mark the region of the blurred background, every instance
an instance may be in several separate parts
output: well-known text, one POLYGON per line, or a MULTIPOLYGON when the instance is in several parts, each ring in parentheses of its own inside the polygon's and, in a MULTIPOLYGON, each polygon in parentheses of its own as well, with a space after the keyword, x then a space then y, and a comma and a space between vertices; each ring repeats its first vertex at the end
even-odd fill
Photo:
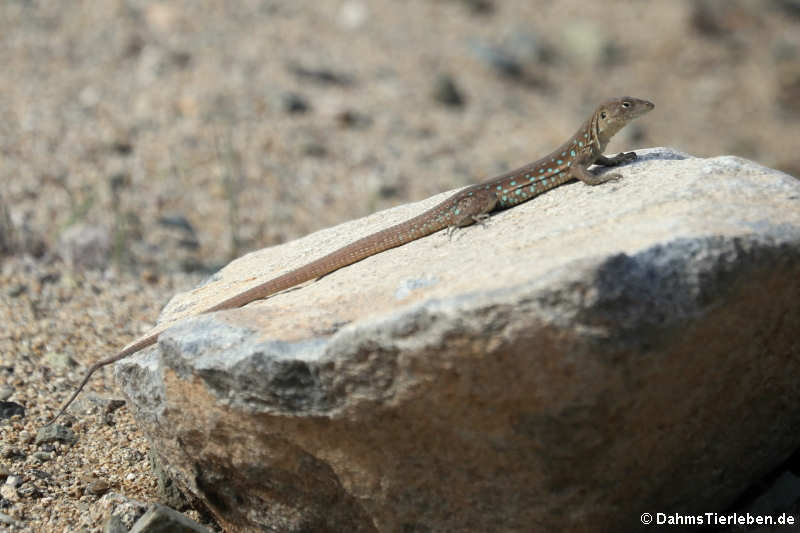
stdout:
POLYGON ((800 153, 796 138, 800 124, 800 2, 787 0, 587 1, 478 0, 206 1, 84 0, 70 3, 10 0, 0 3, 0 188, 7 234, 4 246, 40 257, 66 258, 81 268, 114 268, 156 281, 165 272, 210 272, 246 251, 285 241, 322 227, 489 177, 536 159, 570 136, 601 99, 628 94, 653 100, 657 109, 616 138, 608 151, 668 145, 698 156, 736 154, 800 176, 800 153), (93 255, 75 247, 87 240, 101 248, 93 255))
MULTIPOLYGON (((1 0, 0 5, 0 392, 26 414, 0 427, 3 467, 22 474, 27 497, 20 502, 0 501, 2 512, 26 521, 33 531, 76 531, 81 524, 96 523, 86 480, 98 474, 124 495, 148 502, 160 498, 146 457, 148 444, 124 408, 114 415, 114 426, 85 417, 75 423, 80 439, 47 465, 45 478, 19 465, 38 464, 32 436, 77 383, 88 363, 107 356, 148 329, 171 294, 189 289, 234 257, 356 217, 478 181, 533 161, 565 141, 604 98, 628 95, 655 101, 656 109, 619 133, 608 152, 667 145, 703 158, 733 153, 800 177, 800 1, 794 0, 559 0, 357 0, 311 1, 1 0)), ((83 397, 111 385, 110 371, 97 373, 83 397)), ((309 261, 324 251, 308 250, 309 261)))

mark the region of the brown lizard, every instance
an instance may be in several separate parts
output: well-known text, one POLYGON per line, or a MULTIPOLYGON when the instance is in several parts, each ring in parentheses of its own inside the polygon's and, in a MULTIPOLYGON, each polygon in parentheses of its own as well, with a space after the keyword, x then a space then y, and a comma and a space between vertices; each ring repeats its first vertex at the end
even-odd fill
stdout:
MULTIPOLYGON (((530 199, 573 179, 578 179, 589 185, 598 185, 621 176, 618 172, 596 176, 587 170, 592 164, 614 166, 637 159, 634 152, 622 153, 610 158, 604 156, 603 151, 612 137, 629 122, 653 109, 655 105, 645 100, 629 97, 622 97, 604 102, 570 139, 550 154, 530 164, 478 184, 464 188, 442 202, 419 215, 404 222, 369 235, 302 266, 236 294, 205 310, 199 314, 238 307, 332 272, 371 256, 442 230, 463 227, 483 221, 491 212, 508 208, 530 199)), ((92 365, 75 391, 48 425, 62 415, 82 390, 95 371, 102 367, 118 361, 156 342, 164 327, 128 345, 115 355, 99 361, 92 365)))

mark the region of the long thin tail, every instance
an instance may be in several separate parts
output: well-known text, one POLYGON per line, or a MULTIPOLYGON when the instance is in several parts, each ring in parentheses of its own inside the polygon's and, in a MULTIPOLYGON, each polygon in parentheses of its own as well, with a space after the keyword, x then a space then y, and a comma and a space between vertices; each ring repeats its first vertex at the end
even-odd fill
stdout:
POLYGON ((135 342, 125 348, 113 356, 96 362, 90 367, 79 385, 68 400, 64 404, 56 415, 49 421, 45 425, 45 427, 50 425, 58 419, 62 415, 81 392, 91 377, 98 369, 118 361, 144 348, 154 344, 158 340, 159 331, 135 342))
MULTIPOLYGON (((448 227, 450 221, 443 216, 437 218, 437 214, 445 214, 450 212, 452 206, 456 204, 460 196, 456 194, 429 210, 411 219, 358 240, 307 264, 228 298, 217 304, 198 313, 202 314, 225 309, 236 308, 329 273, 381 252, 407 243, 448 227)), ((80 384, 58 412, 45 426, 50 425, 61 416, 81 392, 91 377, 98 369, 118 361, 156 342, 161 332, 167 328, 163 328, 127 346, 115 355, 94 363, 88 370, 80 384)))

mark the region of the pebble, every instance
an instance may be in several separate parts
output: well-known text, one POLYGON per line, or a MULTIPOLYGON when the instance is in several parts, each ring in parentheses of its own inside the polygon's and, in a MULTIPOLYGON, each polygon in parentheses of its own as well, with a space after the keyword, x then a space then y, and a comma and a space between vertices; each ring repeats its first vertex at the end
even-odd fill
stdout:
POLYGON ((16 298, 27 292, 28 288, 25 284, 20 283, 11 287, 7 292, 8 296, 12 298, 16 298))
POLYGON ((33 441, 33 436, 29 431, 25 430, 19 432, 18 436, 18 440, 23 443, 28 444, 32 443, 33 441))
POLYGON ((19 502, 19 495, 16 488, 14 486, 7 484, 3 484, 0 488, 0 495, 7 500, 13 502, 19 502))
POLYGON ((344 29, 351 30, 357 29, 365 23, 368 17, 368 9, 364 2, 352 0, 343 3, 341 7, 340 7, 338 19, 339 23, 344 29))
POLYGON ((13 394, 14 390, 11 386, 5 385, 1 386, 0 387, 0 401, 5 401, 9 399, 13 394))
POLYGON ((282 107, 287 113, 294 114, 302 114, 307 112, 310 108, 308 101, 300 94, 292 92, 289 92, 282 95, 281 102, 282 107))
POLYGON ((463 4, 467 6, 472 13, 479 15, 489 15, 495 12, 495 6, 493 0, 462 0, 463 4))
POLYGON ((32 454, 32 457, 38 461, 42 463, 48 461, 52 458, 52 454, 47 452, 41 451, 37 451, 32 454))
POLYGON ((18 449, 10 446, 6 446, 2 448, 1 456, 8 459, 17 458, 22 458, 26 456, 18 449))
POLYGON ((19 521, 8 515, 4 513, 0 513, 0 523, 2 523, 8 525, 13 525, 20 526, 21 524, 19 521))
POLYGON ((613 41, 600 25, 582 21, 568 23, 563 29, 561 44, 564 50, 576 63, 588 66, 596 66, 614 63, 618 57, 619 53, 613 41))
POLYGON ((800 17, 800 0, 774 0, 772 3, 774 7, 783 10, 785 14, 796 17, 800 17))
POLYGON ((57 424, 54 424, 40 428, 37 432, 37 435, 35 441, 36 444, 49 443, 49 442, 58 441, 69 443, 71 444, 76 442, 77 438, 74 432, 70 429, 64 426, 57 424))
POLYGON ((469 44, 470 50, 474 56, 489 66, 497 72, 508 78, 522 78, 525 69, 519 60, 500 47, 488 45, 473 39, 469 44))
POLYGON ((111 515, 106 522, 103 527, 103 533, 128 533, 128 528, 124 524, 119 516, 115 515, 111 515))
POLYGON ((20 497, 30 498, 37 497, 41 495, 40 489, 31 483, 24 483, 17 491, 20 497))
POLYGON ((107 228, 85 224, 76 224, 67 228, 62 234, 58 245, 60 254, 71 267, 76 270, 102 270, 107 266, 111 257, 111 234, 107 228))
POLYGON ((312 141, 305 144, 302 150, 304 155, 311 157, 320 158, 328 156, 328 151, 324 144, 312 141))
POLYGON ((435 83, 433 94, 435 100, 440 103, 448 107, 459 108, 463 107, 465 101, 462 93, 455 81, 450 75, 443 74, 438 77, 435 83))
POLYGON ((76 363, 72 357, 62 352, 49 352, 44 356, 44 361, 47 366, 52 369, 67 369, 76 366, 76 363))
POLYGON ((196 231, 193 225, 185 215, 181 213, 172 213, 170 214, 162 215, 157 219, 157 223, 161 226, 171 228, 176 228, 188 235, 196 236, 196 231))
POLYGON ((96 479, 88 484, 86 488, 86 492, 93 495, 101 495, 106 493, 110 489, 110 485, 107 481, 100 479, 96 479))
POLYGON ((783 112, 795 116, 800 116, 800 63, 794 62, 789 62, 776 70, 777 102, 783 112))
POLYGON ((0 419, 7 419, 13 416, 18 415, 24 418, 25 414, 25 410, 23 406, 15 402, 4 401, 0 401, 0 419))
POLYGON ((336 114, 335 117, 340 126, 353 129, 365 129, 372 125, 372 119, 367 115, 359 111, 352 109, 344 109, 336 114))
POLYGON ((298 78, 315 82, 324 85, 329 85, 348 86, 354 83, 353 77, 348 74, 332 70, 324 67, 318 68, 311 68, 296 64, 289 64, 288 70, 298 78))

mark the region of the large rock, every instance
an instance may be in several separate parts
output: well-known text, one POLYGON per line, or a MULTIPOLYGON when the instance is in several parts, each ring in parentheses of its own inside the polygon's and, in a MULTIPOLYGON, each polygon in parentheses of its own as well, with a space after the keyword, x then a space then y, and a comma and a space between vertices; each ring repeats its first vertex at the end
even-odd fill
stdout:
MULTIPOLYGON (((229 531, 626 531, 641 528, 641 513, 699 513, 725 509, 747 485, 800 447, 800 180, 735 157, 694 158, 661 148, 640 152, 641 160, 622 168, 623 180, 592 188, 580 183, 564 186, 448 238, 442 232, 373 257, 308 284, 242 308, 184 320, 161 336, 158 346, 117 364, 117 375, 161 462, 182 489, 203 501, 229 531)), ((446 197, 441 195, 417 204, 398 207, 239 258, 197 290, 176 296, 161 315, 165 324, 372 232, 410 217, 446 197)))

